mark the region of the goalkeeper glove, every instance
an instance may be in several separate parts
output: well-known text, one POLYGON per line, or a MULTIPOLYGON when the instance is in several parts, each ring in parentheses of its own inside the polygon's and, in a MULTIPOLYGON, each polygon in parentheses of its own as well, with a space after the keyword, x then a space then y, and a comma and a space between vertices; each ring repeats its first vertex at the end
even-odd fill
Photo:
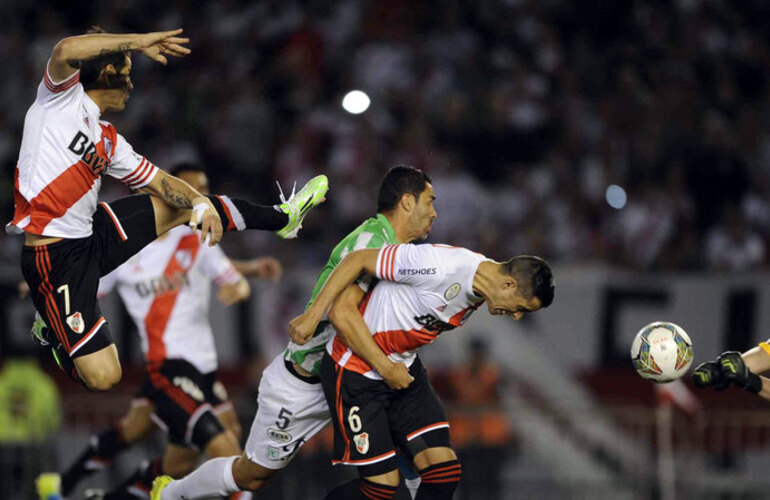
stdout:
POLYGON ((723 377, 720 365, 715 361, 711 361, 700 364, 694 371, 692 376, 694 385, 699 388, 712 387, 718 391, 724 390, 729 386, 729 382, 723 377))
POLYGON ((740 353, 736 351, 726 351, 717 358, 717 362, 720 366, 723 379, 732 384, 754 394, 758 394, 762 388, 762 381, 760 377, 749 370, 744 361, 740 353))

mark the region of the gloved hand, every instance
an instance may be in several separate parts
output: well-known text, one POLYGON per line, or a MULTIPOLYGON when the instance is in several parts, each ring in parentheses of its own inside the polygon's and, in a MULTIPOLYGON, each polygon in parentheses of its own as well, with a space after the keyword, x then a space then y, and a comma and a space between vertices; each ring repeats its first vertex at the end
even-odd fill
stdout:
POLYGON ((722 378, 729 383, 748 391, 754 394, 758 394, 762 388, 762 382, 759 376, 750 371, 746 365, 740 353, 736 351, 726 351, 717 358, 717 362, 720 366, 722 378))
POLYGON ((715 390, 720 391, 724 390, 729 386, 729 382, 723 377, 721 367, 716 361, 711 361, 700 364, 694 371, 692 377, 694 385, 700 388, 713 387, 715 390))

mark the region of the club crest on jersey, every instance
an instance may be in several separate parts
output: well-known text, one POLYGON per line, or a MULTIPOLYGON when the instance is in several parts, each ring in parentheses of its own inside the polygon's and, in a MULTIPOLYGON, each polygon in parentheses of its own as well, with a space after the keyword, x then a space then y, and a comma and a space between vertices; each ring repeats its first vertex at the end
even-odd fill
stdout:
POLYGON ((76 312, 67 317, 66 322, 73 331, 78 334, 82 334, 85 328, 85 324, 81 312, 76 312))
POLYGON ((369 440, 368 433, 364 432, 354 436, 354 441, 356 448, 359 453, 363 455, 367 453, 369 449, 369 440))
POLYGON ((192 262, 192 252, 189 250, 184 249, 175 251, 175 258, 182 268, 187 269, 191 266, 192 262))
POLYGON ((458 296, 462 288, 461 283, 454 283, 445 290, 444 295, 445 298, 448 302, 458 296))

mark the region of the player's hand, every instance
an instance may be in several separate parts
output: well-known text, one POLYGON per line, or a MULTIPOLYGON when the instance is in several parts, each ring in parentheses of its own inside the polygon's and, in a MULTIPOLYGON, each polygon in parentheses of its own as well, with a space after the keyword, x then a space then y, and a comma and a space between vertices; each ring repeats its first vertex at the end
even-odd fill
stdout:
POLYGON ((277 284, 281 280, 283 269, 282 264, 275 257, 261 257, 254 260, 255 272, 255 276, 261 278, 270 280, 277 284))
POLYGON ((161 64, 166 65, 168 61, 165 56, 183 57, 191 53, 190 49, 184 46, 190 42, 189 38, 178 37, 184 30, 180 28, 175 30, 149 33, 138 35, 137 50, 141 52, 149 58, 161 64))
POLYGON ((313 314, 309 310, 291 321, 288 328, 290 337, 293 342, 299 345, 303 345, 311 339, 320 321, 320 318, 313 314))
POLYGON ((759 376, 750 371, 746 365, 740 353, 736 351, 726 351, 717 358, 717 362, 720 366, 722 377, 729 383, 746 390, 754 394, 758 394, 762 388, 762 382, 759 376))
POLYGON ((240 279, 238 282, 221 286, 217 293, 217 298, 224 306, 229 306, 242 301, 248 298, 250 294, 250 287, 248 283, 245 279, 240 279))
POLYGON ((193 230, 197 229, 200 223, 201 229, 201 242, 205 242, 207 237, 209 238, 209 246, 215 246, 221 240, 223 232, 223 228, 221 220, 216 210, 210 200, 204 196, 193 199, 192 203, 193 207, 191 213, 189 225, 193 230))
POLYGON ((412 383, 414 379, 411 375, 407 366, 402 363, 391 363, 386 369, 379 372, 388 386, 390 388, 396 390, 405 389, 412 383))
POLYGON ((693 382, 696 387, 702 388, 711 387, 718 391, 724 390, 729 386, 729 382, 723 378, 720 365, 715 361, 711 361, 700 364, 694 371, 692 376, 693 382))

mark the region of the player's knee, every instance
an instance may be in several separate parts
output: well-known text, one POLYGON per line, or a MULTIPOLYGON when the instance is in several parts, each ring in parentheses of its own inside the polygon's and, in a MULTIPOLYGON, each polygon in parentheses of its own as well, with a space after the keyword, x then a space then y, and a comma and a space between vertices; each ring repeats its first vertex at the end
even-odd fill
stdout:
POLYGON ((241 451, 240 446, 232 433, 226 430, 220 420, 209 411, 203 413, 193 427, 191 442, 199 448, 204 450, 209 457, 216 457, 240 455, 241 451))
POLYGON ((277 471, 263 467, 251 461, 244 454, 236 459, 233 465, 233 477, 237 486, 242 490, 249 491, 256 491, 266 484, 273 476, 277 471))
POLYGON ((80 377, 89 389, 95 391, 105 391, 110 389, 119 383, 122 377, 122 368, 118 363, 110 366, 101 366, 95 367, 79 372, 80 377))

